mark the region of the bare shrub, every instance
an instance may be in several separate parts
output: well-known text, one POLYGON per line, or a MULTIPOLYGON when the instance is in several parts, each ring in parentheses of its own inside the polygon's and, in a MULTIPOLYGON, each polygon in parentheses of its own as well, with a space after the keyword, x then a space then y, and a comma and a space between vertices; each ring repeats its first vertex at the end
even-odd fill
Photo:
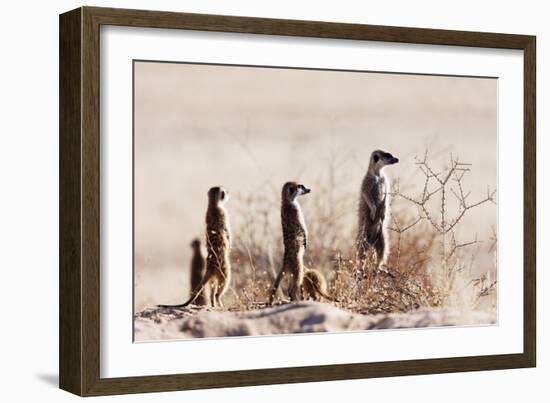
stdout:
MULTIPOLYGON (((492 246, 484 252, 493 254, 496 250, 496 233, 487 241, 479 240, 476 234, 464 241, 459 241, 457 231, 469 211, 494 201, 495 191, 487 191, 486 196, 470 202, 471 193, 464 188, 464 177, 473 167, 451 157, 449 166, 435 171, 427 152, 422 159, 415 159, 423 181, 402 186, 397 179, 389 195, 391 206, 387 225, 391 240, 391 248, 387 265, 380 270, 375 270, 373 255, 367 258, 368 275, 364 276, 355 257, 355 227, 348 224, 356 215, 357 195, 341 191, 338 186, 342 181, 337 158, 332 159, 312 187, 324 197, 313 198, 307 206, 306 217, 309 233, 309 242, 305 257, 305 266, 319 270, 326 277, 334 305, 359 313, 406 312, 422 307, 454 306, 464 308, 481 308, 494 307, 496 303, 496 263, 478 278, 472 275, 478 253, 482 250, 482 242, 489 242, 492 246)), ((233 208, 233 246, 231 258, 233 270, 231 288, 226 297, 230 309, 239 310, 259 309, 267 305, 269 290, 280 267, 283 252, 279 216, 280 207, 279 200, 272 200, 264 195, 273 193, 260 191, 250 195, 240 195, 243 202, 233 208)), ((276 302, 287 302, 280 294, 276 302)))
MULTIPOLYGON (((397 249, 399 246, 399 240, 405 232, 412 228, 419 222, 427 223, 437 243, 435 254, 439 259, 435 260, 431 257, 431 271, 428 273, 432 281, 440 290, 446 304, 457 306, 467 304, 473 304, 479 297, 490 295, 496 288, 496 281, 487 286, 482 278, 470 279, 465 271, 469 267, 469 274, 477 255, 478 249, 468 257, 468 251, 473 247, 479 247, 480 241, 475 233, 472 239, 464 241, 457 241, 457 229, 467 213, 473 209, 488 203, 495 203, 496 190, 491 191, 488 187, 486 196, 470 202, 471 192, 464 189, 463 182, 464 178, 471 170, 471 164, 465 163, 451 155, 449 166, 437 172, 430 163, 427 150, 422 159, 415 158, 418 167, 424 177, 423 189, 417 197, 412 197, 401 190, 398 181, 391 194, 397 199, 401 199, 417 207, 417 219, 411 224, 404 227, 399 225, 394 213, 392 213, 393 229, 398 235, 397 249), (475 285, 479 290, 464 290, 471 284, 475 285)), ((492 243, 496 247, 496 235, 493 230, 492 243)))

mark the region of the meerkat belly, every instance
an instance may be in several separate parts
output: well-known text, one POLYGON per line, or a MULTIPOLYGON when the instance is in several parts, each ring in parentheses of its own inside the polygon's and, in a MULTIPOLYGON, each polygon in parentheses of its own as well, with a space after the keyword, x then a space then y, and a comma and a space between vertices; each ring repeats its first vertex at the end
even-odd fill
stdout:
POLYGON ((305 251, 305 247, 301 243, 299 244, 294 244, 290 247, 286 249, 285 250, 285 260, 295 263, 300 262, 300 259, 304 259, 303 258, 305 251))
POLYGON ((305 252, 305 247, 302 245, 300 245, 298 249, 298 253, 297 254, 299 260, 300 258, 300 261, 303 261, 303 259, 305 252))
POLYGON ((307 233, 306 225, 305 224, 305 220, 303 215, 301 212, 301 210, 298 210, 297 218, 299 226, 299 227, 304 234, 307 233))
POLYGON ((224 292, 225 292, 229 286, 229 285, 231 281, 231 271, 229 270, 223 270, 221 274, 223 275, 221 277, 220 275, 219 283, 223 293, 224 292))
POLYGON ((385 198, 386 192, 386 184, 384 179, 380 178, 377 182, 376 185, 372 187, 371 194, 371 199, 375 201, 377 205, 382 202, 385 198))

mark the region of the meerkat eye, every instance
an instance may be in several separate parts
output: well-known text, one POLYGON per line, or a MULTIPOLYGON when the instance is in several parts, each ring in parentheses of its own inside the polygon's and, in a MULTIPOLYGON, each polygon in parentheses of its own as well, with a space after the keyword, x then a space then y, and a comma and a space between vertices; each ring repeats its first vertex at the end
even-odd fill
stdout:
POLYGON ((221 190, 220 194, 220 198, 223 200, 225 197, 225 191, 221 190))

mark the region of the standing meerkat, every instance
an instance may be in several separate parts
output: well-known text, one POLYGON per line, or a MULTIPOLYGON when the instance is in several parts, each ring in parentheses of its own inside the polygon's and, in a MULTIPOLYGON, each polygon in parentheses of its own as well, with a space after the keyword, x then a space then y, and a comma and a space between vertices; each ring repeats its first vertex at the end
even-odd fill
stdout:
POLYGON ((218 306, 223 307, 221 299, 229 287, 231 276, 230 256, 231 239, 228 215, 224 205, 229 198, 227 191, 221 187, 211 187, 208 192, 208 206, 206 216, 206 244, 207 252, 205 273, 201 281, 193 291, 190 299, 183 304, 175 305, 159 305, 162 307, 184 307, 195 302, 206 287, 211 291, 211 302, 214 307, 218 306))
MULTIPOLYGON (((204 276, 206 267, 206 259, 201 245, 201 241, 197 238, 195 238, 190 245, 193 251, 193 255, 191 261, 190 272, 191 296, 193 291, 199 288, 199 284, 204 276)), ((196 297, 195 304, 198 305, 208 305, 208 297, 207 293, 208 289, 204 288, 200 295, 196 297)))
POLYGON ((306 269, 304 275, 302 286, 302 291, 304 299, 311 299, 316 301, 320 301, 324 298, 330 301, 335 300, 329 296, 327 290, 327 284, 325 279, 323 275, 318 270, 312 269, 306 269))
POLYGON ((303 281, 304 273, 303 255, 307 247, 308 237, 307 229, 301 208, 296 197, 310 193, 311 189, 295 182, 286 182, 282 188, 281 201, 281 220, 283 236, 284 251, 282 267, 278 275, 270 292, 269 303, 271 305, 281 282, 284 276, 290 276, 290 287, 289 292, 291 300, 299 300, 303 281))
POLYGON ((386 262, 388 245, 386 232, 384 223, 386 216, 386 208, 389 202, 389 198, 386 194, 390 188, 389 182, 383 171, 384 167, 397 163, 399 160, 391 154, 380 150, 374 150, 371 155, 368 169, 362 183, 359 204, 358 218, 357 251, 358 259, 363 262, 367 259, 367 255, 370 247, 374 248, 376 254, 375 263, 375 269, 386 262))

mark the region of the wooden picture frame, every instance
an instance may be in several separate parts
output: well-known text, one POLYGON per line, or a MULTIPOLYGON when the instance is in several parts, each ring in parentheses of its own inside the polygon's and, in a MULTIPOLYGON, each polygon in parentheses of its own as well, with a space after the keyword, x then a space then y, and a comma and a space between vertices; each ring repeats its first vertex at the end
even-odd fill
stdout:
POLYGON ((366 25, 193 14, 151 11, 83 7, 60 15, 60 337, 60 388, 82 396, 118 394, 319 381, 533 367, 536 363, 536 289, 535 284, 536 252, 536 142, 535 137, 536 45, 535 36, 366 25), (99 118, 100 30, 101 25, 111 25, 326 38, 523 50, 524 70, 524 239, 524 301, 523 354, 514 354, 335 365, 246 370, 239 371, 112 378, 100 378, 100 284, 99 271, 100 225, 99 118))

